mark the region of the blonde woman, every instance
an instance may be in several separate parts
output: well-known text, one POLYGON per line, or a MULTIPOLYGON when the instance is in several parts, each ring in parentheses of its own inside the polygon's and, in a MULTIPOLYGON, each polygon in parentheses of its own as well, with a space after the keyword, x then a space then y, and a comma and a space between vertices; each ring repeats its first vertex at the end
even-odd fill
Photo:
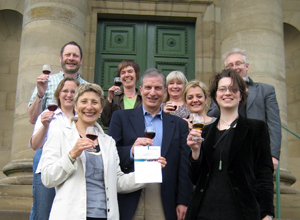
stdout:
POLYGON ((184 74, 180 71, 177 70, 175 71, 170 72, 166 78, 167 84, 167 93, 161 105, 161 107, 165 113, 169 113, 170 114, 175 115, 181 118, 187 118, 189 115, 189 110, 186 105, 183 99, 182 98, 183 90, 187 82, 187 80, 184 74))
MULTIPOLYGON (((206 115, 206 113, 205 109, 207 105, 208 92, 207 91, 206 86, 201 82, 197 80, 193 80, 193 81, 188 82, 185 87, 183 93, 183 100, 185 101, 186 105, 190 112, 191 113, 195 113, 199 115, 200 116, 204 117, 205 122, 205 126, 206 125, 213 123, 216 119, 215 117, 210 117, 206 115)), ((189 124, 189 128, 191 131, 192 127, 192 124, 190 120, 190 116, 187 120, 189 124)))

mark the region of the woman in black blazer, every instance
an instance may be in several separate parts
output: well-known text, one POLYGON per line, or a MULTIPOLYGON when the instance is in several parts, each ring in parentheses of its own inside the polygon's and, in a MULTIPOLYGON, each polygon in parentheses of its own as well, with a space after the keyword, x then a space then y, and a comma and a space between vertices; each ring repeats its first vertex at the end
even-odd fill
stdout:
POLYGON ((273 195, 273 169, 272 158, 270 150, 270 141, 268 131, 265 122, 257 120, 244 118, 238 115, 238 110, 245 104, 247 97, 246 85, 242 78, 234 70, 228 69, 221 72, 213 77, 210 87, 210 96, 218 105, 220 109, 220 117, 212 124, 204 128, 203 132, 193 129, 188 136, 187 143, 192 149, 190 157, 190 179, 196 186, 193 196, 187 211, 185 219, 190 220, 238 220, 242 219, 247 220, 266 220, 270 219, 274 216, 273 195), (202 135, 205 139, 203 142, 195 137, 202 135))

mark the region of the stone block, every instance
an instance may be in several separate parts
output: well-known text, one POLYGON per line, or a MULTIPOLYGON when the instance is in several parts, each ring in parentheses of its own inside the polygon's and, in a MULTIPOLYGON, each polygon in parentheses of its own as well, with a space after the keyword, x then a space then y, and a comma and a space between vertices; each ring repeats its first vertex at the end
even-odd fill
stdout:
POLYGON ((300 103, 290 103, 287 109, 288 119, 292 121, 295 120, 299 119, 300 111, 300 103))
POLYGON ((2 111, 0 115, 0 124, 3 130, 4 127, 5 129, 6 130, 12 130, 13 126, 14 112, 12 111, 2 111))
POLYGON ((6 104, 7 96, 7 92, 3 91, 0 91, 0 111, 6 110, 7 102, 6 104))
POLYGON ((292 103, 295 101, 295 97, 294 88, 292 87, 287 87, 286 89, 287 103, 287 104, 292 103))
POLYGON ((173 11, 172 8, 172 4, 168 3, 157 2, 156 5, 156 10, 157 12, 162 11, 166 12, 173 11))
POLYGON ((156 9, 156 3, 154 2, 140 2, 140 6, 139 7, 141 8, 139 8, 141 12, 141 14, 144 14, 143 11, 155 11, 156 9))
POLYGON ((204 73, 212 73, 213 71, 213 59, 211 58, 203 58, 203 69, 204 73))
POLYGON ((182 13, 182 11, 185 12, 189 12, 190 4, 174 3, 172 5, 172 11, 176 11, 177 12, 181 11, 182 13))
POLYGON ((124 2, 124 10, 139 10, 139 4, 141 3, 137 2, 124 2))
POLYGON ((16 93, 9 93, 7 94, 6 109, 14 112, 15 108, 15 101, 16 93))
POLYGON ((297 85, 299 85, 300 79, 299 73, 300 69, 300 68, 296 69, 291 69, 286 71, 286 85, 287 87, 291 87, 297 85))

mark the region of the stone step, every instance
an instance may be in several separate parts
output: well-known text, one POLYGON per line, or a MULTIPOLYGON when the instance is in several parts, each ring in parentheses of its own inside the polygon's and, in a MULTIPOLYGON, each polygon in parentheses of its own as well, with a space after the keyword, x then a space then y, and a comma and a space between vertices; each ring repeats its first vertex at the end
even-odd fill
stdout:
MULTIPOLYGON (((32 186, 30 185, 12 185, 0 184, 0 211, 2 212, 9 211, 8 215, 13 214, 19 214, 23 215, 23 212, 27 213, 31 210, 32 202, 32 186)), ((0 217, 2 216, 1 214, 0 217)))
POLYGON ((30 215, 30 211, 14 211, 0 210, 0 220, 28 220, 30 215))

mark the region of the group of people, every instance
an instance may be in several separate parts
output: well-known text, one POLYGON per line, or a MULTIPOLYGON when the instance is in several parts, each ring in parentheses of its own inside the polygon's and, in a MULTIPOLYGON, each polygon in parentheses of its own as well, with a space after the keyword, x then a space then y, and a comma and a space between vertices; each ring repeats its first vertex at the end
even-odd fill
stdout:
POLYGON ((99 85, 84 81, 78 73, 82 60, 82 50, 76 42, 69 42, 61 48, 60 58, 62 69, 59 73, 49 75, 43 74, 38 77, 35 89, 29 103, 29 121, 36 125, 29 144, 36 152, 33 161, 33 203, 30 219, 95 219, 148 220, 165 219, 169 220, 216 219, 265 219, 272 219, 274 215, 273 196, 273 173, 277 166, 279 157, 281 136, 279 112, 274 87, 260 83, 254 83, 247 75, 249 66, 245 51, 235 49, 225 55, 224 59, 225 69, 212 77, 209 89, 201 82, 197 80, 188 81, 181 71, 173 71, 166 76, 155 68, 147 69, 140 78, 139 64, 126 59, 119 64, 117 74, 122 80, 122 86, 111 86, 105 101, 103 91, 99 85), (135 184, 134 161, 135 146, 161 146, 161 156, 157 160, 162 166, 162 183, 135 184), (205 126, 203 130, 193 129, 190 117, 192 113, 203 117, 205 126), (59 105, 55 111, 46 110, 46 101, 54 97, 59 105), (89 125, 96 128, 98 137, 93 140, 87 137, 86 130, 89 125), (144 128, 151 125, 157 133, 153 139, 145 137, 144 128), (104 126, 108 127, 107 135, 96 121, 100 118, 104 126), (210 97, 211 105, 206 114, 210 97), (136 87, 140 79, 140 88, 136 87), (121 89, 121 93, 114 92, 121 89))

